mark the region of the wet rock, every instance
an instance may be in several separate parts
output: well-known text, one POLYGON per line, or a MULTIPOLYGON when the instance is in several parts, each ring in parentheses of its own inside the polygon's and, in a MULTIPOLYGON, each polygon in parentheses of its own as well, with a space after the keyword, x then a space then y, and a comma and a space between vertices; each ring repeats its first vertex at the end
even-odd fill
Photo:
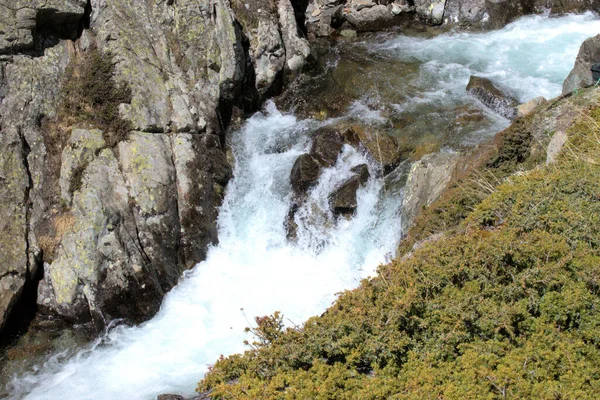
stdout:
POLYGON ((594 84, 592 73, 590 69, 593 64, 600 62, 600 35, 589 38, 582 43, 573 69, 563 83, 562 95, 566 95, 578 89, 594 84))
POLYGON ((295 220, 295 216, 300 206, 296 203, 293 203, 290 207, 288 213, 284 222, 284 227, 286 231, 286 236, 288 240, 293 241, 297 240, 297 234, 298 226, 295 220))
POLYGON ((317 182, 321 168, 318 162, 309 154, 303 154, 297 158, 292 168, 290 175, 290 181, 293 189, 296 194, 301 194, 305 192, 317 182))
POLYGON ((589 10, 595 11, 597 12, 600 7, 600 1, 596 0, 535 0, 535 5, 538 11, 540 10, 550 10, 551 15, 559 15, 567 13, 582 12, 589 10))
POLYGON ((522 104, 517 107, 517 117, 523 117, 528 115, 535 111, 539 107, 548 103, 548 102, 544 97, 540 96, 533 99, 528 102, 522 104))
POLYGON ((156 400, 186 400, 183 396, 179 395, 171 394, 161 394, 163 395, 159 395, 156 400))
POLYGON ((344 215, 351 215, 356 211, 357 203, 357 191, 360 186, 360 176, 353 176, 346 181, 329 196, 329 203, 332 210, 335 214, 344 215))
POLYGON ((495 112, 508 119, 514 119, 517 114, 516 108, 518 105, 518 101, 509 95, 505 93, 491 82, 489 79, 475 76, 472 75, 466 89, 469 94, 479 100, 486 106, 495 112))
POLYGON ((310 152, 310 155, 325 167, 332 167, 336 162, 337 158, 341 151, 344 143, 341 135, 337 131, 326 128, 318 131, 315 136, 310 152))
POLYGON ((385 171, 389 171, 397 165, 401 157, 401 151, 395 140, 384 131, 372 126, 353 125, 345 131, 344 135, 351 145, 358 142, 367 152, 373 160, 381 164, 385 171))
POLYGON ((450 182, 458 161, 458 155, 450 153, 436 153, 424 156, 421 160, 414 163, 411 167, 406 183, 402 205, 402 228, 404 232, 412 223, 412 222, 422 208, 427 206, 437 199, 450 182))
POLYGON ((365 185, 370 177, 370 175, 367 164, 361 164, 357 166, 352 168, 351 171, 358 176, 359 180, 360 185, 365 185))

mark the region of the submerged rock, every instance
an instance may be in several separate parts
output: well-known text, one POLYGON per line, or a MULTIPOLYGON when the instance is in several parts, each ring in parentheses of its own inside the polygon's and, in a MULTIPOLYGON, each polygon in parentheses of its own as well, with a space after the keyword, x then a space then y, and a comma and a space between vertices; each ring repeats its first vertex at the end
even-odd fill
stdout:
POLYGON ((519 104, 517 100, 504 92, 493 84, 489 79, 475 76, 472 75, 466 89, 469 94, 479 100, 486 106, 495 112, 504 117, 511 120, 515 118, 517 114, 516 108, 519 104))
POLYGON ((563 83, 562 95, 566 95, 578 89, 589 86, 595 83, 592 76, 591 67, 594 64, 600 62, 600 35, 589 38, 583 42, 576 59, 574 67, 563 83))

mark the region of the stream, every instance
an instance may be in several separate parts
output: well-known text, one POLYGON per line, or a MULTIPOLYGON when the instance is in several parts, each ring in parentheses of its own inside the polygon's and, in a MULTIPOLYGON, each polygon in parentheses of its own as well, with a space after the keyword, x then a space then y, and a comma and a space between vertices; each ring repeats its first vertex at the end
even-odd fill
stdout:
MULTIPOLYGON (((269 102, 230 137, 236 163, 219 216, 219 244, 210 249, 206 260, 184 275, 178 285, 167 295, 157 316, 136 328, 117 324, 94 342, 73 354, 56 353, 30 371, 11 377, 6 392, 14 399, 154 399, 159 393, 193 394, 198 381, 218 357, 244 351, 245 329, 255 317, 282 311, 287 325, 299 325, 308 318, 323 312, 335 299, 338 292, 356 287, 362 279, 375 274, 377 266, 392 259, 400 240, 402 184, 386 185, 377 162, 346 144, 336 164, 324 171, 295 217, 298 227, 296 243, 288 241, 284 224, 293 197, 289 177, 294 160, 311 147, 311 133, 324 126, 352 123, 382 130, 410 149, 433 142, 440 151, 458 151, 481 142, 509 124, 466 95, 465 87, 471 75, 485 76, 513 93, 522 103, 540 95, 549 98, 558 96, 583 40, 600 32, 600 20, 591 14, 552 18, 537 16, 523 18, 498 31, 483 33, 449 33, 431 38, 384 34, 339 44, 324 61, 329 67, 295 94, 294 102, 269 102), (326 195, 351 175, 351 167, 366 163, 372 175, 357 195, 357 212, 350 219, 332 217, 326 195), (315 113, 326 107, 328 111, 318 118, 315 113), (310 104, 301 110, 299 104, 310 104)), ((404 176, 409 163, 401 163, 397 175, 404 176)))

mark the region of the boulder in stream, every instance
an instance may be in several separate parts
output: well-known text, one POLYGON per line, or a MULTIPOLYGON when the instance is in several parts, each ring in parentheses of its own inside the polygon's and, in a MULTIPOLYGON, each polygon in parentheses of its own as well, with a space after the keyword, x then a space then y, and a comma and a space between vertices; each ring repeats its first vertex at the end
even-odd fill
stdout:
POLYGON ((357 203, 357 192, 360 186, 365 185, 368 180, 370 175, 366 164, 361 164, 351 169, 354 175, 341 184, 339 187, 330 194, 329 199, 330 206, 333 212, 338 215, 351 215, 356 211, 357 203))
POLYGON ((469 94, 484 104, 484 105, 500 115, 511 120, 515 118, 517 113, 516 108, 519 103, 516 99, 499 88, 486 78, 475 76, 472 75, 466 89, 469 94))
POLYGON ((311 156, 324 166, 329 167, 334 165, 340 152, 341 152, 343 145, 343 138, 337 131, 325 128, 318 131, 312 145, 310 153, 311 156))
POLYGON ((354 176, 346 181, 329 196, 329 200, 332 211, 336 214, 347 215, 351 215, 356 211, 357 203, 357 198, 356 193, 360 185, 360 179, 358 176, 354 176))
POLYGON ((317 182, 321 168, 318 162, 309 154, 305 153, 297 158, 292 168, 290 175, 290 181, 293 189, 296 194, 301 194, 305 192, 317 182))

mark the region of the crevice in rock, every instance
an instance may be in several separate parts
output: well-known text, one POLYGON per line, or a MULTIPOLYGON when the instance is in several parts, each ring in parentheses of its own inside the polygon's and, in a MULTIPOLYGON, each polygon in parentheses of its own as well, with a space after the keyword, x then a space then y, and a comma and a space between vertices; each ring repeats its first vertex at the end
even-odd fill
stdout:
POLYGON ((305 37, 307 36, 306 19, 306 10, 309 4, 309 0, 290 0, 293 8, 297 25, 299 30, 301 34, 305 37))
MULTIPOLYGON (((19 134, 21 142, 22 158, 25 171, 28 177, 28 184, 24 194, 24 204, 26 208, 25 217, 25 233, 24 238, 26 246, 25 251, 27 270, 25 276, 25 282, 19 297, 9 314, 2 335, 3 339, 0 343, 0 347, 6 346, 26 332, 35 317, 37 313, 37 297, 38 285, 43 276, 43 262, 41 253, 36 255, 32 253, 31 247, 29 239, 30 233, 31 209, 30 192, 33 186, 33 182, 28 161, 28 156, 31 151, 30 147, 20 129, 19 134)), ((9 275, 20 277, 22 275, 16 271, 9 271, 8 273, 0 277, 1 279, 9 275)))

